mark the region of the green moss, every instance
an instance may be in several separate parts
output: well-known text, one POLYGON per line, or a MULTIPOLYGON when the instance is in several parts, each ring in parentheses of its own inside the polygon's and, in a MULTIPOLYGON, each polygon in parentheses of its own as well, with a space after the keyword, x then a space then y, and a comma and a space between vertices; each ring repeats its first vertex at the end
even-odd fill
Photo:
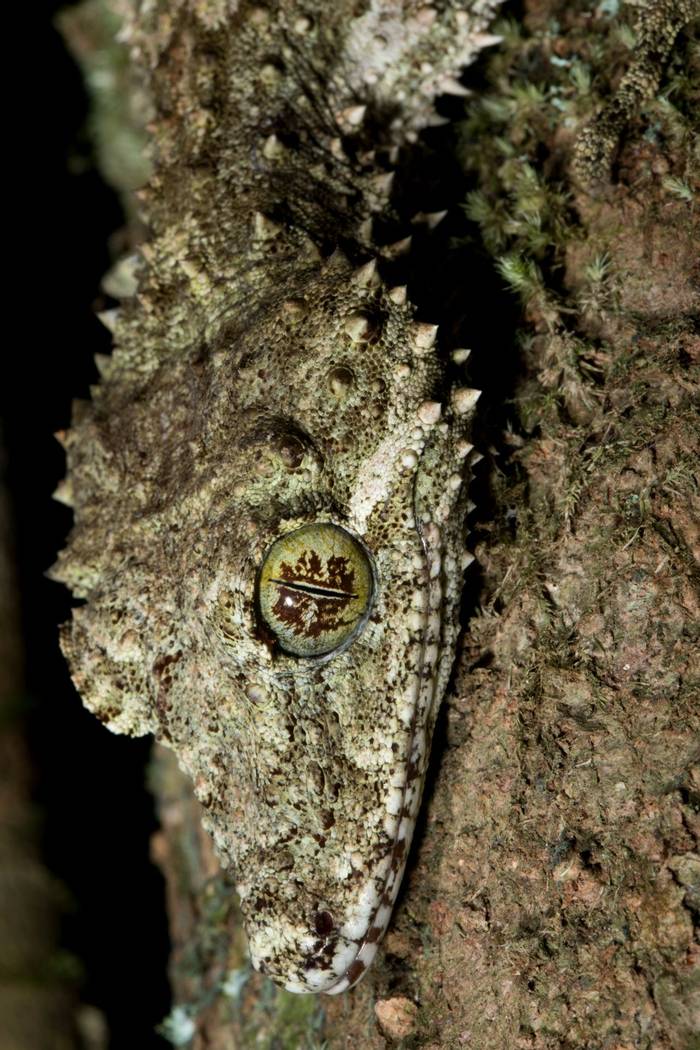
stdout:
POLYGON ((278 988, 267 980, 257 1002, 255 1012, 251 1015, 245 1030, 246 1046, 254 1047, 258 1050, 324 1050, 320 1035, 323 1020, 323 1010, 318 997, 292 994, 278 988), (262 1032, 266 1033, 261 1039, 262 1032))
MULTIPOLYGON (((630 66, 638 40, 633 25, 609 14, 610 6, 600 5, 596 13, 596 33, 592 33, 583 5, 561 5, 561 18, 540 24, 531 15, 527 29, 507 18, 493 28, 505 38, 502 47, 488 60, 486 91, 471 103, 460 133, 458 152, 466 170, 477 182, 463 205, 467 216, 479 226, 486 249, 500 258, 499 268, 518 295, 528 301, 540 279, 532 267, 536 261, 551 292, 557 289, 567 246, 581 236, 580 220, 572 203, 566 167, 573 140, 580 137, 591 118, 605 107, 614 75, 630 66)), ((684 171, 667 173, 662 182, 669 195, 690 203, 693 199, 693 181, 690 171, 693 133, 697 126, 696 94, 692 85, 697 84, 698 44, 690 38, 675 54, 661 95, 646 100, 635 115, 638 135, 651 134, 680 150, 684 171)), ((600 284, 608 275, 610 260, 603 250, 589 272, 590 282, 600 284)))

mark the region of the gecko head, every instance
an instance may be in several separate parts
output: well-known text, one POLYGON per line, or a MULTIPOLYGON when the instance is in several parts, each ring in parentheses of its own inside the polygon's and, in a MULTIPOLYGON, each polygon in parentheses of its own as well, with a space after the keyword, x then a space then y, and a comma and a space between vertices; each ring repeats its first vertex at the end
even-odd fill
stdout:
POLYGON ((386 527, 400 508, 382 500, 383 511, 359 533, 360 524, 328 506, 315 509, 312 517, 288 517, 276 523, 277 538, 270 544, 252 542, 251 560, 239 587, 220 592, 217 631, 239 668, 240 686, 247 702, 239 711, 235 739, 245 739, 254 758, 248 769, 253 781, 243 791, 240 779, 231 795, 248 808, 242 824, 255 829, 244 852, 241 840, 234 840, 234 865, 254 965, 291 991, 337 993, 357 982, 369 966, 388 922, 404 869, 420 797, 445 645, 441 613, 445 599, 441 557, 445 552, 437 527, 426 524, 427 540, 413 515, 410 491, 405 493, 409 515, 399 515, 398 532, 386 527))
POLYGON ((191 353, 168 359, 147 379, 119 368, 70 433, 69 466, 76 497, 76 526, 54 573, 85 600, 63 632, 62 644, 84 702, 115 732, 152 733, 173 749, 192 781, 219 856, 234 871, 254 965, 294 992, 342 992, 365 973, 387 924, 403 873, 420 797, 436 708, 448 678, 457 631, 468 423, 474 398, 445 397, 433 326, 416 323, 402 290, 387 290, 371 266, 354 271, 343 257, 335 256, 249 321, 240 313, 217 322, 191 353))

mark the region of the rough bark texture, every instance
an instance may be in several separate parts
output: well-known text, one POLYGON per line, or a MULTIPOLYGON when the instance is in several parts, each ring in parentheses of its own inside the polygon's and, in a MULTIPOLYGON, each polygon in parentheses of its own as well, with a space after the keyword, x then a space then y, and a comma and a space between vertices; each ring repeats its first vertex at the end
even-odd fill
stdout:
POLYGON ((505 43, 479 70, 479 95, 467 105, 455 148, 474 187, 466 202, 472 250, 492 257, 525 306, 513 347, 475 345, 475 378, 484 380, 483 462, 477 487, 475 567, 467 577, 468 598, 475 607, 465 631, 458 669, 443 712, 421 831, 380 961, 357 989, 335 1000, 290 996, 247 968, 232 892, 199 828, 197 806, 169 754, 156 753, 154 781, 164 826, 153 850, 168 879, 174 951, 172 973, 177 1007, 165 1027, 174 1044, 196 1047, 431 1047, 689 1050, 700 1045, 697 919, 700 906, 698 616, 698 286, 697 157, 693 157, 693 109, 698 103, 698 45, 689 22, 667 63, 634 46, 649 28, 634 29, 633 11, 611 18, 612 7, 532 0, 521 19, 501 25, 505 43), (595 179, 581 159, 587 122, 606 105, 615 144, 599 148, 595 179), (614 94, 635 61, 640 92, 614 94))

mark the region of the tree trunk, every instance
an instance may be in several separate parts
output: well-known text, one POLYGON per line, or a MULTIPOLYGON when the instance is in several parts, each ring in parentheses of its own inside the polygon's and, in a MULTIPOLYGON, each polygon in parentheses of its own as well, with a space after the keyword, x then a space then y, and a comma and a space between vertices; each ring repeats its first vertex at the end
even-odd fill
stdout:
POLYGON ((334 999, 289 995, 248 968, 232 890, 199 826, 198 808, 170 753, 155 751, 153 783, 163 825, 153 851, 168 880, 176 1008, 164 1027, 174 1044, 196 1048, 283 1047, 429 1047, 689 1050, 700 1045, 700 983, 694 926, 700 907, 699 807, 698 572, 698 284, 697 161, 691 150, 698 95, 698 48, 689 22, 664 57, 680 26, 661 3, 612 17, 613 6, 530 0, 521 16, 500 25, 504 43, 469 76, 474 95, 449 133, 451 148, 469 182, 463 210, 455 207, 437 241, 445 267, 469 265, 458 303, 473 341, 473 380, 484 388, 480 463, 471 524, 476 561, 465 577, 465 631, 454 678, 441 714, 418 834, 398 907, 378 961, 358 988, 334 999))

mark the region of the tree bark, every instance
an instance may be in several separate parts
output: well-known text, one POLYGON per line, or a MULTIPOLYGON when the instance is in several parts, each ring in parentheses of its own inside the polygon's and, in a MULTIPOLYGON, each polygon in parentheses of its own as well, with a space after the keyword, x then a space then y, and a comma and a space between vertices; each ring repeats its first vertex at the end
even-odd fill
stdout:
POLYGON ((153 783, 163 825, 153 851, 168 880, 176 1008, 164 1029, 176 1046, 427 1047, 690 1050, 700 1045, 700 990, 696 926, 700 904, 700 710, 698 682, 698 365, 700 361, 697 170, 692 144, 698 94, 698 48, 691 21, 681 32, 669 61, 638 46, 663 4, 611 16, 612 7, 530 0, 519 20, 502 24, 503 45, 469 77, 474 90, 452 143, 472 189, 463 203, 472 225, 447 227, 466 244, 475 277, 463 290, 463 311, 474 318, 473 378, 483 385, 482 449, 472 526, 476 561, 466 576, 467 621, 454 679, 441 714, 422 819, 398 908, 378 962, 358 988, 335 999, 287 995, 248 967, 231 884, 217 865, 187 784, 167 752, 156 750, 153 783), (487 265, 505 279, 482 311, 476 270, 487 265), (511 312, 514 293, 524 306, 508 340, 500 314, 511 312), (630 68, 642 86, 631 102, 623 90, 630 68))

